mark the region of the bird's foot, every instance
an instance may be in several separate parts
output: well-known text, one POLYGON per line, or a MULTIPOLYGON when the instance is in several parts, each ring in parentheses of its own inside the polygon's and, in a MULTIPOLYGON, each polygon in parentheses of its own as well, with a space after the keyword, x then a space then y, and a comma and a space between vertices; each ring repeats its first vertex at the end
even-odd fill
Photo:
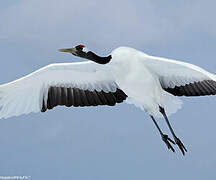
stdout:
POLYGON ((176 143, 167 136, 169 135, 164 134, 160 135, 162 136, 162 140, 164 141, 168 148, 169 149, 171 149, 174 153, 175 151, 171 144, 170 145, 170 141, 173 145, 174 144, 176 143))
POLYGON ((187 150, 184 145, 179 138, 175 137, 174 138, 176 144, 177 144, 181 151, 184 156, 186 154, 184 153, 188 151, 187 150))

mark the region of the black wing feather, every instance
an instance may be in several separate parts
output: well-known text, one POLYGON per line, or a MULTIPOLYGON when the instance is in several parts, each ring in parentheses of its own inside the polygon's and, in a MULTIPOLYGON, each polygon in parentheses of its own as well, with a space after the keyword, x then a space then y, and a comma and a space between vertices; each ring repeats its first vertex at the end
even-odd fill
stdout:
POLYGON ((56 106, 60 105, 64 105, 68 107, 73 106, 75 107, 92 106, 104 105, 113 106, 117 103, 120 103, 124 101, 127 97, 127 96, 122 90, 118 89, 117 88, 115 92, 109 92, 107 93, 103 91, 97 92, 99 91, 93 90, 95 91, 84 90, 77 88, 54 87, 53 87, 49 87, 48 94, 47 103, 45 103, 45 98, 43 99, 41 112, 45 112, 47 109, 51 109, 56 106))
POLYGON ((216 82, 213 80, 204 80, 202 81, 196 82, 184 85, 185 86, 176 86, 173 88, 162 88, 166 91, 174 95, 175 96, 198 96, 215 95, 216 93, 216 82))

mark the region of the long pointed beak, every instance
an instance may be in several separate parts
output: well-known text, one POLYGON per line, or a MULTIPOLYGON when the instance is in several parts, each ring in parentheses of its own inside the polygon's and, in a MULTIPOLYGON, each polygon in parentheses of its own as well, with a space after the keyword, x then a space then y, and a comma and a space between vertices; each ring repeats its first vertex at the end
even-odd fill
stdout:
POLYGON ((76 55, 76 51, 78 51, 74 48, 65 48, 57 50, 60 52, 68 52, 76 55))

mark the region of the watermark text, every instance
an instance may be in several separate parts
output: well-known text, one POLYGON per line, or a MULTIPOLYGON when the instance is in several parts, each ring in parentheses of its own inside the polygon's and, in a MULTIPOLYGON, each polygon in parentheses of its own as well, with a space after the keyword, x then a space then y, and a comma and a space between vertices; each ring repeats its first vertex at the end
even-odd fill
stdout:
POLYGON ((1 176, 0 174, 0 180, 26 180, 30 179, 31 176, 1 176))

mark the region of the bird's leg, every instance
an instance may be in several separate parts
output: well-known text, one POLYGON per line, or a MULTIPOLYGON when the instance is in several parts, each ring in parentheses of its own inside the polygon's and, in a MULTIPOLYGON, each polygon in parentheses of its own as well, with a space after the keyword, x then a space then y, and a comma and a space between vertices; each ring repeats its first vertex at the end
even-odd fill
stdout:
POLYGON ((176 143, 167 136, 169 135, 164 134, 161 130, 154 117, 152 116, 150 116, 152 119, 159 132, 161 136, 163 141, 164 141, 168 148, 169 149, 170 149, 174 152, 175 152, 174 148, 171 146, 170 142, 174 144, 176 143))
POLYGON ((165 119, 168 126, 174 138, 176 144, 177 144, 181 151, 184 156, 186 151, 187 153, 187 150, 181 141, 175 134, 170 124, 167 116, 163 107, 159 106, 159 109, 164 118, 165 119))

